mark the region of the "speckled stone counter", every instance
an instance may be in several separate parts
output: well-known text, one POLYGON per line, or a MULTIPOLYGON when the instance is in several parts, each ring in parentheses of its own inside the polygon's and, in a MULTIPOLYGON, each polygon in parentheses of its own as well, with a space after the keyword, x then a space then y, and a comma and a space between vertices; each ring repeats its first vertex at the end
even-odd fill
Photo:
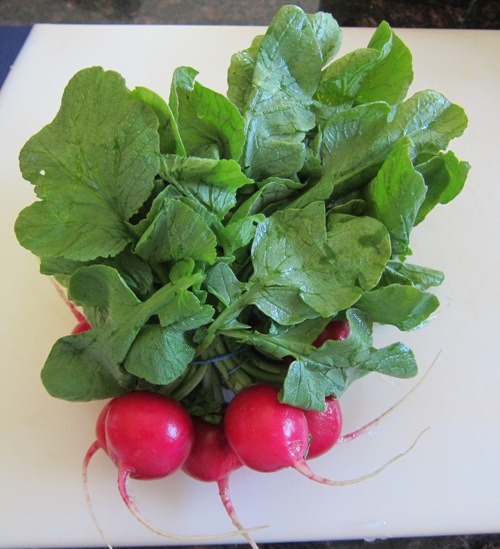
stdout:
MULTIPOLYGON (((469 536, 415 538, 378 540, 373 541, 357 540, 326 542, 267 544, 259 544, 260 549, 500 549, 500 535, 483 535, 469 536)), ((203 546, 203 549, 248 549, 249 545, 238 544, 233 545, 211 546, 203 546)), ((192 546, 170 547, 163 549, 199 549, 195 546, 192 546)), ((136 548, 120 548, 123 549, 138 549, 136 548)))
MULTIPOLYGON (((252 1, 211 0, 201 3, 193 0, 0 0, 0 24, 31 24, 39 22, 64 23, 206 24, 236 24, 267 25, 279 7, 290 2, 274 0, 252 1)), ((396 27, 500 29, 500 0, 315 0, 303 0, 295 3, 309 13, 320 9, 331 12, 342 26, 376 26, 383 18, 396 27)))

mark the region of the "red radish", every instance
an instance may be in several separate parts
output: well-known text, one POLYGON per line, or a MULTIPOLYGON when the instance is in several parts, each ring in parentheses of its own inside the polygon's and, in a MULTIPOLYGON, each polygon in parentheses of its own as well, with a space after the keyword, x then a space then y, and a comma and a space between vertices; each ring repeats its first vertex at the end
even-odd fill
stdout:
POLYGON ((92 328, 91 327, 87 320, 84 318, 83 320, 79 321, 72 331, 71 334, 73 335, 90 330, 92 328))
POLYGON ((114 400, 111 400, 103 407, 97 419, 96 424, 96 436, 99 447, 103 449, 108 454, 107 447, 105 425, 107 414, 114 400))
MULTIPOLYGON (((193 447, 187 459, 182 468, 184 472, 193 478, 205 482, 216 482, 223 505, 234 526, 240 530, 245 530, 237 517, 229 493, 229 477, 232 472, 242 467, 241 462, 228 443, 222 426, 213 424, 198 418, 193 418, 195 430, 195 435, 193 447)), ((253 548, 257 549, 257 546, 249 534, 243 532, 243 536, 253 548)))
MULTIPOLYGON (((348 338, 350 334, 350 326, 348 320, 334 320, 329 323, 314 341, 312 345, 318 348, 322 346, 327 340, 343 340, 348 338)), ((293 362, 294 358, 291 356, 286 356, 281 359, 280 363, 284 366, 288 367, 293 362)))
POLYGON ((73 335, 86 331, 90 330, 92 328, 85 317, 76 307, 70 300, 66 300, 67 303, 70 309, 77 320, 77 324, 74 328, 71 333, 73 335))
POLYGON ((240 391, 229 404, 225 416, 224 426, 228 442, 244 465, 261 472, 273 472, 290 466, 313 481, 334 486, 348 485, 363 481, 376 475, 397 459, 403 456, 406 452, 393 458, 377 470, 355 479, 336 481, 319 476, 311 470, 305 459, 308 443, 309 431, 305 414, 303 410, 281 403, 278 399, 279 388, 268 385, 252 385, 240 391))
MULTIPOLYGON (((332 396, 328 396, 325 400, 325 410, 321 412, 306 410, 305 413, 311 437, 309 447, 307 451, 307 458, 312 459, 324 454, 332 448, 338 441, 342 430, 342 416, 340 406, 337 399, 332 396)), ((347 320, 332 320, 312 344, 316 347, 321 347, 327 340, 343 340, 348 338, 350 334, 350 326, 347 320)))
POLYGON ((178 402, 158 394, 139 391, 129 393, 116 399, 111 403, 105 418, 105 435, 108 455, 123 474, 139 480, 164 478, 181 468, 191 449, 194 437, 194 430, 190 416, 178 402))
POLYGON ((77 321, 76 325, 71 332, 71 335, 73 335, 86 331, 90 330, 92 328, 85 317, 77 308, 73 302, 67 298, 60 286, 54 281, 53 282, 56 290, 61 298, 63 299, 70 309, 77 321))
MULTIPOLYGON (((121 497, 133 515, 152 531, 162 536, 179 541, 216 540, 248 532, 248 530, 231 532, 212 536, 183 536, 161 530, 148 521, 142 516, 128 493, 127 484, 130 478, 145 480, 163 478, 180 469, 186 460, 193 445, 194 437, 194 426, 191 418, 185 409, 176 401, 160 394, 143 391, 136 391, 115 398, 107 403, 99 415, 96 424, 96 440, 87 451, 83 464, 83 477, 87 500, 91 511, 90 501, 87 490, 87 475, 90 459, 99 449, 103 449, 118 468, 118 484, 121 497)), ((95 523, 95 516, 91 510, 95 523)))
POLYGON ((348 338, 350 334, 350 328, 349 324, 347 320, 332 320, 326 327, 323 331, 316 339, 312 344, 316 347, 321 347, 326 341, 331 340, 343 340, 348 338))
POLYGON ((337 442, 341 434, 342 426, 342 415, 340 406, 338 400, 332 396, 328 396, 325 400, 325 410, 320 412, 309 410, 304 411, 308 426, 310 437, 311 435, 310 443, 307 452, 307 459, 310 459, 321 456, 331 449, 337 442))
POLYGON ((228 441, 241 461, 250 468, 262 472, 273 472, 288 466, 294 466, 295 462, 303 457, 307 448, 308 438, 308 431, 307 422, 303 411, 297 408, 282 404, 278 400, 279 388, 269 385, 252 385, 239 392, 229 404, 225 414, 224 427, 228 441))
POLYGON ((222 426, 210 423, 199 418, 193 418, 195 433, 194 443, 191 451, 183 466, 183 470, 189 475, 198 480, 206 482, 212 482, 225 478, 234 471, 242 467, 241 462, 227 442, 222 426))

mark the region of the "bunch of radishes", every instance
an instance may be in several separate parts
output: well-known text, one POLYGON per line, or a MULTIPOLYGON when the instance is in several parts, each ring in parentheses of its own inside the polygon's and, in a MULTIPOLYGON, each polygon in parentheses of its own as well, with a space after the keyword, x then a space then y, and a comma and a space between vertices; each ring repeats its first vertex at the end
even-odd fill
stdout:
MULTIPOLYGON (((365 431, 395 407, 356 431, 342 436, 342 414, 338 400, 333 395, 326 398, 324 412, 305 410, 280 402, 279 397, 280 387, 267 384, 254 384, 237 393, 227 404, 219 423, 211 423, 201 418, 191 416, 179 402, 161 394, 139 390, 114 398, 105 405, 98 417, 96 427, 96 440, 89 449, 84 459, 84 478, 86 483, 88 464, 96 451, 102 448, 118 468, 118 484, 121 497, 135 517, 156 533, 174 540, 185 541, 218 539, 240 534, 255 548, 257 547, 250 534, 251 529, 245 529, 239 521, 229 495, 229 477, 232 472, 244 466, 259 472, 274 472, 291 466, 313 481, 335 486, 352 484, 373 476, 404 454, 400 454, 375 471, 356 479, 335 481, 318 476, 311 469, 306 461, 324 454, 339 442, 351 440, 365 431), (237 531, 213 536, 183 536, 160 530, 143 517, 133 502, 127 490, 127 483, 130 478, 142 480, 161 479, 181 469, 195 480, 217 483, 222 502, 237 531)), ((315 343, 321 345, 325 338, 344 339, 350 334, 347 321, 334 321, 315 343)))
MULTIPOLYGON (((259 472, 271 472, 287 467, 294 467, 313 480, 336 484, 313 474, 306 463, 305 456, 308 451, 311 458, 325 452, 339 439, 341 424, 341 414, 337 399, 329 399, 326 412, 306 412, 278 401, 278 388, 268 385, 253 385, 237 394, 229 404, 221 424, 213 424, 199 418, 191 417, 181 404, 171 398, 156 393, 137 391, 115 398, 104 407, 97 420, 97 440, 90 448, 85 460, 85 469, 94 452, 102 448, 119 469, 118 482, 121 496, 133 514, 148 526, 152 526, 140 516, 127 491, 127 479, 132 478, 146 480, 163 478, 181 469, 196 480, 217 483, 223 504, 234 525, 251 544, 255 544, 238 520, 228 493, 228 480, 231 473, 244 465, 259 472)), ((187 539, 151 528, 156 532, 175 539, 187 539)))

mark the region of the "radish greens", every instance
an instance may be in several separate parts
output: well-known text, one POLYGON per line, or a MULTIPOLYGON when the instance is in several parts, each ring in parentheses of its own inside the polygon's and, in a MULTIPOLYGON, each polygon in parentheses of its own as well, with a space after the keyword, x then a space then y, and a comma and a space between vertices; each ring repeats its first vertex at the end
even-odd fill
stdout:
POLYGON ((402 330, 416 329, 428 320, 440 303, 429 290, 444 280, 439 271, 409 263, 411 232, 437 205, 449 203, 462 189, 470 166, 447 149, 451 140, 461 135, 468 124, 464 111, 436 91, 424 90, 406 98, 413 76, 411 53, 386 23, 379 25, 367 47, 339 56, 342 34, 335 20, 325 12, 307 16, 299 7, 285 6, 279 10, 266 32, 230 59, 227 96, 199 84, 195 68, 179 67, 174 73, 168 101, 143 86, 129 91, 121 74, 95 66, 79 71, 67 84, 59 111, 52 122, 27 141, 20 154, 21 175, 33 185, 38 200, 20 212, 15 228, 19 242, 40 258, 40 272, 53 276, 68 289, 68 297, 81 308, 93 329, 57 340, 41 373, 48 393, 67 400, 82 401, 118 396, 136 388, 157 391, 198 407, 205 401, 208 416, 226 388, 236 392, 251 383, 270 380, 282 386, 281 398, 290 405, 321 411, 327 395, 340 396, 351 383, 370 372, 405 378, 416 375, 417 365, 411 349, 397 342, 381 349, 373 348, 373 323, 391 324, 402 330), (312 343, 333 318, 348 318, 351 329, 349 338, 314 347, 312 343), (279 363, 287 356, 291 361, 287 369, 279 363))

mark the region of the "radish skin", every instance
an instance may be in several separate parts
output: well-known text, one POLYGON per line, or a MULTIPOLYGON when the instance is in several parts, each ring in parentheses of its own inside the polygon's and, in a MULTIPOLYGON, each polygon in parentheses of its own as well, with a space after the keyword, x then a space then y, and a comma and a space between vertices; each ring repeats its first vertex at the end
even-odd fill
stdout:
POLYGON ((306 418, 311 439, 307 452, 307 459, 311 459, 321 456, 330 450, 339 440, 342 428, 342 415, 340 405, 337 399, 332 396, 325 398, 325 410, 320 412, 305 409, 304 413, 306 418))
POLYGON ((378 474, 391 464, 402 457, 413 448, 420 437, 404 452, 396 456, 377 469, 365 475, 352 479, 338 481, 319 476, 312 471, 304 457, 307 451, 309 434, 306 417, 302 410, 279 402, 278 398, 279 388, 268 385, 252 385, 237 394, 228 406, 225 417, 225 430, 228 441, 243 464, 254 470, 262 472, 272 472, 292 466, 300 473, 315 482, 332 486, 343 486, 352 485, 366 480, 378 474))
POLYGON ((86 319, 84 318, 83 320, 79 321, 70 334, 75 335, 89 330, 92 328, 86 319))
POLYGON ((229 494, 229 478, 232 472, 242 467, 242 463, 229 445, 224 432, 221 426, 209 423, 199 418, 193 418, 195 430, 195 435, 193 447, 187 459, 182 468, 184 472, 194 479, 204 482, 213 482, 217 484, 221 501, 230 519, 235 527, 242 532, 242 537, 255 549, 259 548, 253 539, 245 530, 238 518, 229 494))
POLYGON ((318 348, 322 346, 326 341, 331 340, 337 341, 347 339, 350 334, 350 326, 348 320, 333 320, 328 324, 320 335, 316 339, 312 345, 318 348))
POLYGON ((97 521, 91 505, 88 490, 88 470, 90 461, 99 449, 103 449, 115 464, 118 470, 118 490, 125 504, 134 517, 141 523, 156 534, 175 541, 188 542, 216 541, 248 533, 260 528, 247 529, 212 535, 181 535, 160 529, 143 516, 130 496, 128 489, 129 478, 145 480, 163 478, 180 469, 191 449, 194 436, 194 429, 190 416, 178 402, 158 394, 141 391, 136 391, 116 398, 107 403, 99 415, 96 424, 96 440, 92 443, 84 457, 82 475, 87 504, 94 522, 101 536, 105 540, 102 529, 97 521))

